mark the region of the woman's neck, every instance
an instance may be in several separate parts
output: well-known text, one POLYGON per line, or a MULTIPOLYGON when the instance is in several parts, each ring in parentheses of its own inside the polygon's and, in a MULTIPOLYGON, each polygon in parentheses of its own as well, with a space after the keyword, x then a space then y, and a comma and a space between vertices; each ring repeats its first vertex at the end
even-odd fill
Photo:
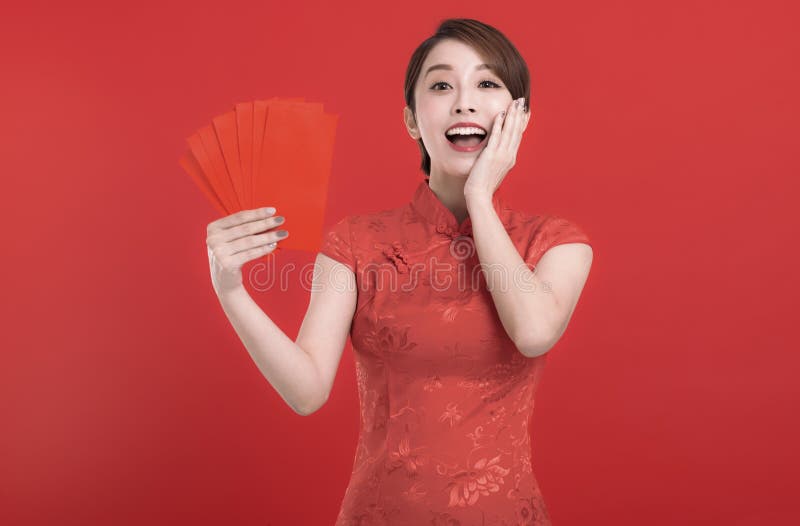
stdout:
POLYGON ((450 176, 449 175, 441 176, 432 172, 429 178, 429 187, 438 198, 442 204, 452 212, 460 225, 468 216, 466 200, 464 194, 464 188, 466 181, 466 177, 450 176))

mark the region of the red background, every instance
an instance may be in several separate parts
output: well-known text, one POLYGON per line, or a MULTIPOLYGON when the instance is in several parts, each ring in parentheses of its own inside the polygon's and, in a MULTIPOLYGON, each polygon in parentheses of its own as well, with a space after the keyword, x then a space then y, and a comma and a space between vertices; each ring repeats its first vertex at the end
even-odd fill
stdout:
MULTIPOLYGON (((186 136, 238 102, 273 96, 303 96, 340 115, 326 220, 406 203, 421 178, 418 149, 402 123, 404 73, 413 49, 446 17, 473 17, 499 28, 514 42, 532 69, 533 119, 502 192, 512 203, 531 212, 561 214, 585 228, 594 242, 594 266, 568 331, 549 356, 532 423, 534 468, 555 525, 798 524, 798 460, 797 304, 798 49, 796 8, 789 2, 681 1, 671 2, 448 2, 358 3, 257 2, 89 4, 32 2, 5 8, 0 28, 3 180, 3 321, 0 372, 0 513, 1 524, 333 524, 349 477, 358 429, 358 401, 349 342, 328 404, 309 418, 298 417, 262 377, 223 314, 209 282, 205 242, 205 226, 218 216, 177 163, 186 136)), ((289 288, 256 295, 264 311, 294 339, 310 294, 294 280, 289 288)), ((310 264, 315 254, 285 250, 280 263, 310 264)))

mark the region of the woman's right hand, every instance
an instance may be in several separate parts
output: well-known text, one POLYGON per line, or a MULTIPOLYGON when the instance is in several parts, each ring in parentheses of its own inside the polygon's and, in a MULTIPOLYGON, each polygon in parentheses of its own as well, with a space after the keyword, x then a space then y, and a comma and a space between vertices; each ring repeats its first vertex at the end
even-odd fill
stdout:
POLYGON ((218 296, 242 287, 242 275, 241 268, 243 264, 274 251, 278 241, 283 240, 288 234, 286 230, 271 231, 285 220, 282 216, 275 216, 275 207, 266 207, 257 209, 243 210, 210 222, 207 229, 207 245, 212 284, 218 296))

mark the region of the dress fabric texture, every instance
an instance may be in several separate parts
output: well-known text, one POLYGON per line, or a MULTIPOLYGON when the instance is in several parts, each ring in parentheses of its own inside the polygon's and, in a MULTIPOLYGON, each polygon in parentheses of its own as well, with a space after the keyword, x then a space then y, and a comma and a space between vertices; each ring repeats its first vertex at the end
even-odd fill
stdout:
MULTIPOLYGON (((369 214, 347 216, 324 231, 320 252, 342 263, 355 273, 358 290, 357 308, 350 327, 360 405, 360 429, 351 476, 335 526, 414 525, 472 526, 477 525, 550 525, 550 519, 532 468, 529 423, 534 405, 534 395, 547 354, 530 359, 519 352, 503 328, 480 268, 472 237, 470 217, 460 223, 431 190, 427 178, 419 184, 409 204, 369 214)), ((590 243, 586 233, 574 223, 560 217, 531 215, 512 209, 495 193, 491 203, 529 270, 550 247, 566 243, 590 243)))

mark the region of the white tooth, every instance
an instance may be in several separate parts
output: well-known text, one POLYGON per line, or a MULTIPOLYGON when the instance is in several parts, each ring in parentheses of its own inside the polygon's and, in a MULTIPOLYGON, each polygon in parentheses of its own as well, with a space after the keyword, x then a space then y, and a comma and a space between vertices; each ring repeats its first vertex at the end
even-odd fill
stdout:
POLYGON ((447 131, 445 135, 453 135, 458 134, 463 135, 478 134, 485 135, 486 133, 485 131, 479 128, 473 127, 456 127, 458 128, 453 128, 447 131))

